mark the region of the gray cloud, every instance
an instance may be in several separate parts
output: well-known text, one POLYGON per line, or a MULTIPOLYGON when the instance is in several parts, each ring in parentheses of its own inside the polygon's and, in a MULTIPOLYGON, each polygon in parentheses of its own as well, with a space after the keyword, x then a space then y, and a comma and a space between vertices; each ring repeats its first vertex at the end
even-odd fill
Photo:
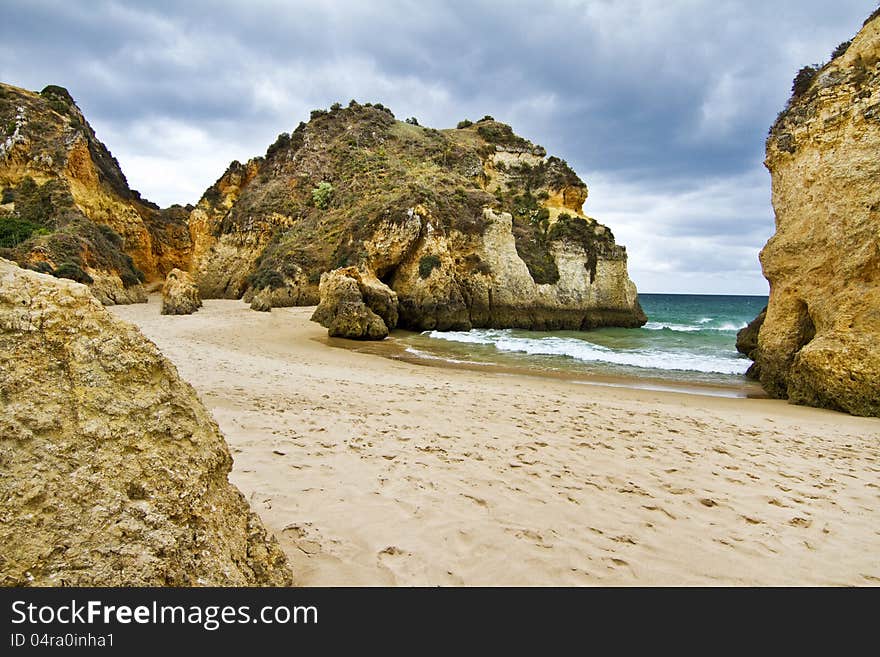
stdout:
POLYGON ((769 180, 760 163, 766 130, 787 99, 792 75, 803 64, 823 60, 837 43, 852 36, 877 3, 873 0, 803 1, 689 0, 561 0, 519 3, 481 2, 297 2, 258 0, 247 3, 155 0, 150 2, 15 0, 7 2, 0 30, 0 79, 36 90, 52 82, 69 88, 99 134, 118 157, 133 186, 160 203, 193 202, 231 160, 260 155, 279 132, 291 129, 313 109, 351 98, 385 103, 400 117, 416 115, 423 124, 445 127, 489 113, 570 162, 593 189, 587 211, 607 223, 629 248, 632 275, 642 290, 765 292, 755 254, 772 231, 769 180))

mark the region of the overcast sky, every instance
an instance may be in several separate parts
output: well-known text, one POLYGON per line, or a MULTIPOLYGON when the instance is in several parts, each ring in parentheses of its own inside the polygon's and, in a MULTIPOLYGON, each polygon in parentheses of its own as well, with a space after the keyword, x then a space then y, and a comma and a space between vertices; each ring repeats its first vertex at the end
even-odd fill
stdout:
POLYGON ((246 2, 157 0, 149 2, 5 0, 0 32, 0 80, 37 91, 50 83, 67 87, 100 137, 118 159, 132 187, 161 205, 194 203, 230 162, 262 154, 279 132, 291 130, 315 108, 353 99, 386 104, 400 119, 415 115, 423 125, 441 128, 489 114, 571 164, 591 189, 584 211, 609 226, 629 251, 631 276, 642 292, 767 293, 756 255, 773 230, 769 175, 762 166, 764 140, 771 122, 787 100, 793 75, 804 64, 826 61, 836 44, 853 36, 878 0, 541 0, 533 2, 327 1, 250 0, 246 2))

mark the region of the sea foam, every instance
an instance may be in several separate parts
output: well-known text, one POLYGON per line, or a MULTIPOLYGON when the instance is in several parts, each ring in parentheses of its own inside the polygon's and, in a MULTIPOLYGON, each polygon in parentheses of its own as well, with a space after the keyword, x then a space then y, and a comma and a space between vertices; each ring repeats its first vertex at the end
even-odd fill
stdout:
POLYGON ((468 344, 490 345, 499 351, 532 355, 567 357, 584 362, 594 362, 648 369, 743 375, 750 365, 749 361, 734 356, 728 357, 690 352, 653 349, 613 349, 575 338, 561 337, 544 337, 536 338, 513 336, 509 330, 486 330, 477 329, 469 331, 453 331, 449 332, 429 331, 423 334, 435 339, 468 344))

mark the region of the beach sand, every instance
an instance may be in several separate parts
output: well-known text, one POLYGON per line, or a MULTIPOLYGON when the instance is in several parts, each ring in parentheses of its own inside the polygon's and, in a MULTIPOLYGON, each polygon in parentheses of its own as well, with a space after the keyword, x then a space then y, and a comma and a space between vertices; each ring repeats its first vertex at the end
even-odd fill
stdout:
POLYGON ((210 300, 193 316, 160 316, 160 300, 154 295, 148 304, 112 307, 110 312, 139 326, 192 384, 221 427, 236 460, 230 479, 242 490, 289 555, 299 585, 875 585, 880 583, 880 421, 760 399, 737 399, 592 385, 520 375, 430 367, 329 346, 325 329, 309 321, 312 308, 288 308, 260 314, 238 301, 210 300))

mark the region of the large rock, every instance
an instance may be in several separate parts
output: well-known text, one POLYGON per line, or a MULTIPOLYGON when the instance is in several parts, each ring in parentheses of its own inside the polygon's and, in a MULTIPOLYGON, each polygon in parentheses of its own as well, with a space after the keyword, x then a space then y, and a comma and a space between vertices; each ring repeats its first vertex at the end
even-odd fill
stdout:
MULTIPOLYGON (((397 121, 385 107, 352 103, 347 107, 334 106, 327 112, 317 111, 291 133, 282 133, 264 156, 232 165, 204 195, 190 215, 194 268, 203 295, 253 300, 261 289, 274 290, 256 305, 275 306, 277 300, 306 306, 315 301, 321 274, 347 265, 370 271, 399 296, 399 325, 413 330, 512 327, 539 329, 584 329, 602 326, 641 326, 646 320, 627 270, 627 255, 610 230, 582 212, 588 187, 562 159, 547 156, 544 149, 513 133, 511 127, 487 117, 465 128, 439 131, 397 121), (295 271, 296 284, 288 282, 295 271)), ((358 310, 358 326, 369 324, 369 315, 358 310)))
POLYGON ((222 435, 190 385, 180 379, 173 365, 134 327, 111 317, 83 285, 20 269, 6 260, 0 260, 0 458, 3 474, 0 478, 0 585, 115 586, 216 585, 222 586, 289 585, 292 579, 284 555, 240 493, 226 478, 233 463, 222 435))
POLYGON ((250 308, 253 310, 260 312, 270 312, 273 306, 272 303, 272 292, 269 288, 265 288, 255 293, 251 299, 250 308))
POLYGON ((320 285, 321 300, 311 319, 328 328, 328 334, 332 337, 375 340, 384 338, 396 326, 398 315, 398 302, 396 293, 369 273, 350 267, 335 270, 322 275, 320 285))
POLYGON ((191 314, 199 309, 202 305, 199 290, 191 276, 186 272, 176 268, 167 275, 162 291, 162 304, 161 315, 184 315, 191 314))
POLYGON ((512 214, 486 208, 481 212, 479 233, 445 230, 430 212, 421 216, 426 225, 421 239, 390 277, 390 284, 400 299, 401 326, 418 330, 465 330, 475 327, 514 327, 538 330, 589 329, 604 326, 638 327, 647 321, 639 303, 635 286, 627 275, 627 257, 625 249, 606 236, 605 228, 585 217, 561 212, 549 226, 540 248, 553 275, 546 280, 536 276, 521 255, 512 214))
POLYGON ((735 345, 738 352, 754 360, 755 354, 758 347, 758 338, 761 327, 766 317, 767 307, 765 307, 749 324, 737 333, 735 345))
POLYGON ((251 309, 259 311, 269 311, 274 308, 310 305, 317 305, 319 301, 319 293, 317 288, 310 283, 301 268, 295 266, 285 275, 281 275, 269 282, 265 282, 263 287, 250 286, 242 297, 243 302, 250 304, 251 309))
POLYGON ((776 232, 760 254, 764 273, 770 284, 770 297, 766 317, 758 338, 757 362, 763 387, 771 394, 794 402, 842 410, 859 415, 880 415, 880 231, 880 53, 880 19, 872 16, 846 51, 817 72, 808 86, 803 84, 773 127, 767 142, 766 164, 772 176, 772 200, 776 215, 776 232))

